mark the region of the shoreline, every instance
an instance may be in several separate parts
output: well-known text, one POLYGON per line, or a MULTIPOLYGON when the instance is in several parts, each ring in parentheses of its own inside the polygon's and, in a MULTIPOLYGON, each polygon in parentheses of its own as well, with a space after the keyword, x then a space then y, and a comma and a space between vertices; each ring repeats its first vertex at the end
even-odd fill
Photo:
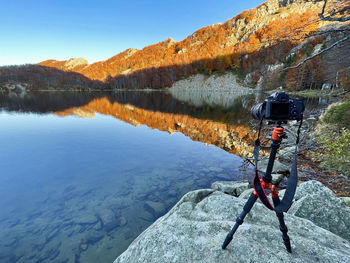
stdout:
POLYGON ((316 181, 309 181, 300 185, 297 189, 293 206, 285 215, 285 219, 292 246, 292 254, 287 253, 283 243, 274 211, 270 211, 258 202, 253 207, 242 226, 237 230, 233 240, 226 250, 221 249, 222 243, 235 222, 235 218, 240 214, 248 197, 252 192, 248 182, 219 182, 213 183, 211 189, 202 189, 189 192, 167 213, 158 219, 135 239, 124 253, 122 253, 113 263, 129 263, 148 262, 151 258, 153 263, 168 262, 298 262, 326 262, 344 262, 350 259, 350 208, 345 206, 328 188, 316 181), (256 251, 260 251, 257 255, 256 251))

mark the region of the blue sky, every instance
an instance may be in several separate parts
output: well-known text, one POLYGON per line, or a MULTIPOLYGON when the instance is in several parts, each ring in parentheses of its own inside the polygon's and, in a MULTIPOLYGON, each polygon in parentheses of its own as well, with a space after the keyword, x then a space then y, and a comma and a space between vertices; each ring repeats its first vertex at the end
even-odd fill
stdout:
POLYGON ((115 0, 98 1, 88 0, 4 0, 0 0, 0 65, 35 63, 48 59, 65 60, 74 57, 85 57, 90 63, 106 59, 128 48, 134 48, 141 49, 145 46, 159 42, 171 37, 176 41, 180 41, 201 27, 225 21, 247 9, 253 8, 266 1, 258 0, 218 0, 127 0, 123 1, 115 0))

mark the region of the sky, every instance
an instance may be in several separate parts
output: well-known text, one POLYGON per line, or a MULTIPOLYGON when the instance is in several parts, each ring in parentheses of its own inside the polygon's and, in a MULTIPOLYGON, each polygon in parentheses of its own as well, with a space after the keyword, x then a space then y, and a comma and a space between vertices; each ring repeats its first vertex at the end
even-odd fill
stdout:
POLYGON ((48 59, 65 60, 76 57, 85 57, 90 63, 107 59, 129 48, 141 49, 148 45, 154 44, 172 37, 176 41, 180 41, 202 27, 217 23, 224 22, 245 10, 253 8, 266 1, 260 0, 147 0, 99 0, 0 0, 0 65, 7 65, 31 63, 37 63, 48 59))

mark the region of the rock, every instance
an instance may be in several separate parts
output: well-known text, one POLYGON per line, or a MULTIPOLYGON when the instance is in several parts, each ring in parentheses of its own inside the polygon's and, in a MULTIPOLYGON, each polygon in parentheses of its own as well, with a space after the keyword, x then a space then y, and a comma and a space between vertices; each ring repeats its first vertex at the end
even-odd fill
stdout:
POLYGON ((255 189, 252 188, 248 189, 244 191, 239 195, 239 199, 247 199, 249 198, 251 194, 254 190, 255 189))
POLYGON ((119 226, 120 226, 120 222, 112 210, 108 209, 101 209, 97 214, 101 221, 103 226, 102 226, 104 230, 108 232, 114 229, 119 226))
MULTIPOLYGON (((289 173, 289 168, 288 166, 283 164, 277 160, 275 160, 274 165, 272 171, 273 174, 278 174, 276 173, 282 174, 289 173)), ((268 159, 264 159, 258 162, 258 170, 261 172, 265 173, 266 171, 267 166, 268 162, 268 159)))
POLYGON ((88 65, 89 64, 87 60, 84 58, 74 58, 67 60, 64 64, 64 65, 66 68, 67 69, 72 69, 78 66, 84 65, 88 65))
POLYGON ((86 251, 88 247, 88 244, 84 242, 81 242, 79 246, 79 250, 82 251, 86 251))
POLYGON ((207 105, 214 106, 221 106, 227 108, 231 106, 234 100, 243 95, 252 94, 256 92, 256 90, 244 86, 237 80, 237 76, 233 72, 229 72, 218 75, 216 73, 209 76, 202 74, 197 74, 185 79, 174 82, 169 91, 173 97, 181 101, 197 106, 203 106, 207 105))
MULTIPOLYGON (((317 44, 314 48, 312 54, 313 56, 317 54, 321 51, 323 44, 317 44)), ((324 83, 322 87, 325 85, 324 83)))
POLYGON ((215 181, 211 186, 212 189, 220 191, 230 195, 236 196, 237 197, 243 192, 249 188, 249 182, 247 181, 215 181))
POLYGON ((271 177, 272 175, 272 179, 271 183, 277 185, 283 180, 284 176, 283 174, 272 174, 271 177))
POLYGON ((282 199, 284 195, 286 190, 284 189, 279 191, 279 195, 280 199, 282 199))
POLYGON ((164 204, 160 202, 146 201, 145 204, 146 205, 151 208, 154 212, 155 216, 157 217, 164 214, 166 212, 166 208, 164 204))
POLYGON ((339 197, 346 206, 350 206, 350 197, 339 197))
POLYGON ((279 160, 288 164, 291 164, 293 160, 295 152, 295 146, 291 146, 289 147, 285 147, 285 148, 280 150, 278 156, 279 160))
POLYGON ((75 218, 74 223, 81 225, 94 225, 96 224, 98 220, 96 216, 95 215, 90 213, 85 213, 87 214, 81 214, 75 218))
POLYGON ((252 75, 253 74, 249 73, 245 76, 244 83, 246 85, 251 85, 252 83, 252 75))
POLYGON ((114 261, 114 263, 145 262, 159 263, 168 262, 199 262, 203 263, 222 262, 292 262, 296 263, 313 262, 350 262, 350 243, 342 238, 317 226, 308 220, 287 214, 284 216, 288 227, 294 253, 289 254, 284 247, 275 213, 266 209, 260 203, 256 203, 244 223, 237 231, 231 243, 224 251, 221 246, 227 234, 235 223, 235 219, 241 212, 246 201, 211 189, 204 189, 187 193, 167 214, 160 218, 133 241, 127 250, 114 261))
POLYGON ((100 231, 95 231, 91 230, 93 231, 89 231, 86 238, 86 242, 87 244, 92 245, 99 241, 104 237, 104 233, 100 231))
POLYGON ((322 86, 321 91, 330 91, 332 88, 332 84, 328 83, 324 83, 322 86))
POLYGON ((318 181, 309 181, 301 184, 297 189, 295 197, 295 202, 287 213, 310 220, 318 226, 328 230, 350 241, 350 208, 344 205, 341 199, 337 198, 333 192, 318 181))

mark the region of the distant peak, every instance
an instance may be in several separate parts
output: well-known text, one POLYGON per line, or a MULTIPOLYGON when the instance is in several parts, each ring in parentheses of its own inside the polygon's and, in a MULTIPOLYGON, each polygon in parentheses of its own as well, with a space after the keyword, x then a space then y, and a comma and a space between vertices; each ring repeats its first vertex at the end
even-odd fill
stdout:
POLYGON ((67 69, 70 69, 80 65, 87 65, 89 64, 87 60, 84 58, 72 58, 68 60, 65 63, 65 67, 67 67, 67 69))
POLYGON ((174 38, 169 37, 166 42, 168 42, 168 48, 177 42, 173 39, 174 38))

